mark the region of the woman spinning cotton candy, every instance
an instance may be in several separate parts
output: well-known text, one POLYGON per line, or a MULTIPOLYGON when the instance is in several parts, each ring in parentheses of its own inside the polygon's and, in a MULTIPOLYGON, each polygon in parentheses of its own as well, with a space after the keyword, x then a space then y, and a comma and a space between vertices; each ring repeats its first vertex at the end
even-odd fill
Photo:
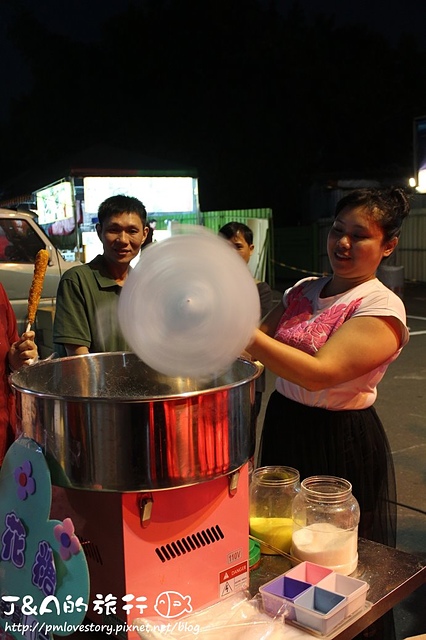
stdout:
POLYGON ((331 475, 345 478, 351 482, 361 510, 359 536, 395 547, 396 525, 396 492, 392 457, 385 431, 373 406, 377 393, 376 389, 388 366, 398 355, 409 339, 403 302, 376 278, 376 271, 382 260, 390 256, 397 246, 402 222, 409 212, 408 198, 400 188, 385 190, 361 189, 350 193, 338 202, 327 245, 333 275, 319 278, 305 278, 285 292, 281 303, 269 313, 246 350, 278 376, 276 387, 268 402, 261 441, 260 465, 288 465, 298 469, 302 478, 314 475, 331 475))

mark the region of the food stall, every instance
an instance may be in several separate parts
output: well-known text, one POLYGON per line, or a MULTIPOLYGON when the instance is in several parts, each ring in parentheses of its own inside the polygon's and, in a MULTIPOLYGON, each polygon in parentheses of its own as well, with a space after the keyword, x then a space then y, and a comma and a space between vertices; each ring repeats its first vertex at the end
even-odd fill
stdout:
POLYGON ((199 223, 198 181, 196 169, 170 166, 157 160, 145 158, 134 159, 121 166, 114 154, 101 158, 91 154, 72 163, 65 174, 48 184, 38 186, 33 192, 35 204, 31 210, 37 214, 37 222, 61 251, 65 258, 89 262, 99 251, 99 241, 95 228, 99 204, 111 195, 122 194, 138 198, 144 204, 149 216, 153 218, 157 215, 172 217, 186 215, 195 223, 199 223))
POLYGON ((88 245, 93 238, 94 226, 99 205, 107 197, 120 193, 139 198, 144 204, 150 217, 160 216, 175 217, 188 216, 193 224, 198 224, 200 219, 198 195, 198 173, 196 168, 182 164, 107 145, 95 145, 59 159, 53 164, 36 167, 5 186, 1 201, 1 206, 19 208, 32 214, 65 259, 71 261, 78 259, 85 261, 83 240, 88 245))
MULTIPOLYGON (((273 579, 287 573, 299 565, 294 560, 278 555, 263 555, 248 577, 247 556, 229 559, 227 572, 217 570, 222 562, 220 533, 233 536, 232 545, 246 546, 246 531, 238 525, 247 512, 246 471, 237 478, 234 487, 240 494, 236 503, 227 489, 231 486, 222 478, 168 491, 150 492, 154 499, 151 523, 141 524, 132 502, 132 497, 146 498, 146 492, 121 494, 96 491, 96 499, 90 499, 91 491, 50 487, 50 477, 57 483, 66 484, 63 469, 57 467, 34 440, 23 437, 10 448, 0 474, 2 529, 2 566, 0 572, 0 629, 5 640, 45 640, 51 638, 54 629, 74 640, 86 640, 94 631, 98 640, 123 636, 127 623, 115 614, 104 615, 87 612, 88 602, 96 603, 99 613, 108 603, 108 595, 117 598, 123 591, 122 557, 130 553, 134 568, 127 576, 128 598, 124 606, 134 607, 134 615, 130 617, 138 631, 125 637, 157 640, 194 637, 223 638, 240 638, 286 640, 308 640, 318 636, 328 640, 351 640, 426 581, 426 563, 407 553, 362 539, 358 542, 359 562, 353 579, 368 583, 367 600, 361 608, 326 635, 286 623, 280 611, 271 617, 264 613, 257 593, 273 579), (183 531, 188 539, 202 531, 210 531, 210 543, 195 538, 194 548, 179 558, 173 548, 183 531), (162 584, 176 584, 177 573, 181 592, 173 590, 174 601, 157 596, 169 591, 162 584), (161 568, 163 563, 151 549, 158 549, 161 540, 162 553, 169 555, 170 569, 161 568), (179 601, 179 616, 171 616, 167 603, 178 601, 178 594, 187 597, 179 601), (141 533, 121 541, 118 522, 123 522, 124 529, 141 533), (154 619, 146 616, 148 600, 155 601, 154 619), (201 592, 200 598, 192 604, 187 599, 196 589, 201 592), (48 513, 52 488, 56 513, 48 513), (205 507, 206 496, 216 504, 212 510, 205 507), (216 539, 211 525, 212 516, 216 525, 216 539), (232 590, 224 595, 225 586, 232 590)), ((244 383, 245 394, 250 383, 244 383)))
MULTIPOLYGON (((28 594, 33 605, 30 623, 23 617, 11 631, 11 608, 1 608, 0 627, 13 638, 41 640, 47 599, 54 598, 63 603, 57 624, 65 624, 68 607, 79 605, 80 618, 61 635, 79 631, 85 614, 98 631, 134 640, 147 637, 186 638, 188 634, 231 639, 234 633, 245 632, 249 612, 254 612, 254 620, 274 629, 275 637, 312 638, 312 627, 298 626, 278 609, 272 616, 258 608, 257 592, 301 562, 286 553, 262 557, 250 571, 249 542, 249 478, 255 438, 254 386, 261 367, 239 356, 259 317, 257 288, 243 261, 224 239, 200 230, 195 239, 183 234, 147 249, 142 258, 151 268, 158 267, 156 279, 145 268, 133 270, 120 296, 119 319, 135 352, 90 354, 40 362, 13 374, 20 437, 8 452, 0 475, 2 560, 0 564, 0 593, 3 603, 22 600, 21 614, 28 616, 28 594), (152 296, 153 313, 157 320, 146 341, 139 342, 141 309, 148 287, 155 287, 156 297, 152 296), (244 606, 243 616, 236 622, 235 599, 244 606), (237 298, 241 314, 226 315, 237 298), (53 579, 41 580, 40 564, 53 579), (35 499, 43 500, 43 512, 35 499), (44 522, 40 533, 35 525, 44 522), (152 637, 152 625, 159 626, 152 637)), ((359 539, 356 572, 348 580, 363 583, 364 601, 320 637, 350 639, 425 581, 426 565, 410 555, 359 539)), ((250 624, 250 637, 261 640, 260 626, 250 624)), ((328 589, 347 607, 337 586, 328 589)), ((305 590, 319 587, 312 582, 305 590)))

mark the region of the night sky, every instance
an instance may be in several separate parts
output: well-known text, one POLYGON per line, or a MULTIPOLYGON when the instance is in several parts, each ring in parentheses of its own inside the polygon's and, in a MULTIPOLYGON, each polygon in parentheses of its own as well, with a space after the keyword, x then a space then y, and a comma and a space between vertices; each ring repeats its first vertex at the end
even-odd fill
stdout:
MULTIPOLYGON (((101 26, 106 19, 118 15, 132 0, 63 0, 59 2, 55 0, 10 0, 0 3, 0 53, 3 93, 0 103, 0 119, 6 115, 7 93, 23 93, 31 78, 25 63, 7 35, 8 26, 21 7, 27 8, 35 12, 41 21, 58 34, 66 35, 78 40, 89 41, 99 38, 101 26)), ((362 23, 367 24, 385 36, 390 42, 395 43, 402 34, 409 33, 415 36, 421 47, 426 48, 426 4, 424 0, 382 0, 302 0, 300 4, 311 20, 318 12, 334 17, 337 25, 362 23)), ((292 3, 286 0, 277 0, 276 5, 283 13, 287 13, 292 3)), ((141 6, 145 0, 133 0, 135 6, 141 6)))
POLYGON ((407 172, 412 157, 412 118, 426 113, 426 0, 301 0, 297 3, 281 0, 154 0, 151 6, 171 5, 176 17, 168 23, 166 10, 154 36, 133 25, 129 6, 138 15, 152 0, 15 0, 0 3, 0 58, 2 85, 0 123, 3 143, 0 164, 0 188, 20 172, 53 158, 73 146, 98 143, 127 147, 187 162, 200 168, 206 208, 272 206, 278 210, 285 197, 297 203, 304 184, 312 183, 313 175, 332 169, 343 172, 374 168, 384 171, 399 164, 407 172), (251 7, 262 8, 264 16, 273 7, 283 35, 276 36, 273 23, 250 21, 251 7), (287 24, 295 5, 305 20, 298 40, 287 24), (112 61, 100 74, 91 57, 99 43, 98 58, 112 61), (30 23, 21 22, 22 11, 30 13, 30 23), (292 188, 283 187, 283 176, 287 176, 292 188), (122 91, 122 99, 113 94, 122 91))

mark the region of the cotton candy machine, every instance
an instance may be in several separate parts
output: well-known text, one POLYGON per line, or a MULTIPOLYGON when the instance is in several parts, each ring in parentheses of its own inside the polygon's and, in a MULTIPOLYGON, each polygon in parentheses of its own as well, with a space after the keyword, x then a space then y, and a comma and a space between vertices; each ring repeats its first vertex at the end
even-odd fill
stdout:
MULTIPOLYGON (((181 616, 246 587, 248 583, 248 461, 254 452, 255 442, 254 385, 260 370, 254 363, 239 358, 220 375, 195 378, 166 376, 151 369, 132 353, 107 353, 78 356, 41 362, 12 375, 20 432, 42 444, 50 469, 54 488, 52 518, 71 517, 87 557, 91 584, 90 619, 104 624, 125 625, 142 616, 155 618, 164 624, 178 620, 181 616), (93 606, 95 600, 105 601, 103 605, 93 606)), ((123 631, 122 636, 137 637, 136 633, 123 631)))

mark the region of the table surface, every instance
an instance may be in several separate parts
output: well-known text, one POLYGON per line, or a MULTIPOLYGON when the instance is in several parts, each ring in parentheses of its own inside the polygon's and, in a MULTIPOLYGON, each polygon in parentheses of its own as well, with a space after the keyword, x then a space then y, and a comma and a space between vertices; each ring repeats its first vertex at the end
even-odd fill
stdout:
MULTIPOLYGON (((351 640, 368 626, 426 582, 426 563, 414 556, 399 550, 394 549, 360 538, 358 545, 359 559, 358 566, 352 576, 365 581, 370 585, 367 594, 367 600, 372 606, 366 609, 364 614, 359 617, 354 614, 353 623, 339 630, 332 631, 329 636, 320 636, 324 640, 351 640)), ((250 572, 250 592, 252 596, 256 595, 260 586, 291 568, 291 561, 281 556, 263 555, 258 568, 250 572)), ((312 640, 315 636, 307 631, 287 624, 282 626, 282 640, 312 640)), ((106 640, 112 638, 102 633, 83 633, 77 632, 68 637, 72 640, 95 640, 106 640)), ((219 636, 213 636, 223 638, 223 628, 219 636)), ((55 636, 55 640, 61 640, 60 636, 55 636)), ((281 637, 281 632, 273 638, 281 637)), ((152 633, 150 637, 155 638, 152 633)))
MULTIPOLYGON (((360 538, 358 545, 359 560, 357 569, 351 576, 366 581, 369 585, 367 599, 372 605, 360 618, 356 618, 352 624, 333 637, 333 640, 350 640, 426 582, 426 565, 421 559, 402 551, 360 538)), ((291 562, 284 557, 263 555, 258 568, 251 572, 250 579, 250 591, 253 596, 257 593, 260 586, 291 568, 291 562)), ((313 638, 312 634, 295 628, 295 638, 313 638)))

